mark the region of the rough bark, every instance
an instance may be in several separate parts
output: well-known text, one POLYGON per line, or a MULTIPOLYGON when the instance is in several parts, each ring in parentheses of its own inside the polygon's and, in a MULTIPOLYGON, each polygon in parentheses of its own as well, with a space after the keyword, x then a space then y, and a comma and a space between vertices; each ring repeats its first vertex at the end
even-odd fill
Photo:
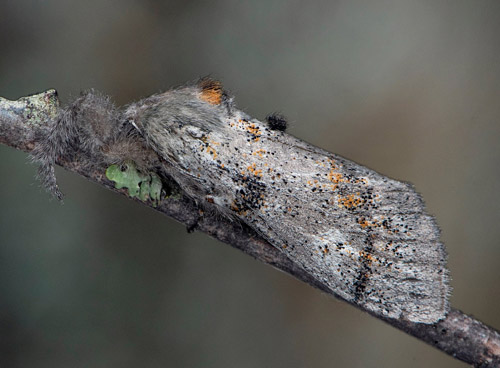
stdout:
MULTIPOLYGON (((382 319, 387 323, 427 343, 460 360, 478 367, 500 367, 500 332, 452 307, 446 318, 434 324, 414 323, 392 319, 382 319)), ((200 216, 199 209, 192 200, 184 196, 173 196, 167 198, 157 207, 141 201, 144 205, 149 205, 154 209, 165 214, 190 227, 196 224, 196 229, 203 232, 291 275, 327 293, 327 287, 315 279, 299 266, 245 225, 227 220, 219 216, 200 216)), ((36 144, 37 133, 59 111, 59 103, 55 89, 43 93, 11 101, 0 98, 0 143, 28 152, 32 151, 36 144)), ((97 167, 91 162, 92 158, 78 155, 71 160, 58 161, 59 165, 66 169, 77 173, 109 189, 126 195, 126 190, 115 189, 114 184, 103 175, 107 167, 97 167)))

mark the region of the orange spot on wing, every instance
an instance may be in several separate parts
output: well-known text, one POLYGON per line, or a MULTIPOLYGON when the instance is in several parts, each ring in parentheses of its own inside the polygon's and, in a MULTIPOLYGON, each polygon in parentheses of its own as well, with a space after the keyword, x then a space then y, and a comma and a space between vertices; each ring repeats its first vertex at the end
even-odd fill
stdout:
POLYGON ((212 158, 215 159, 217 158, 217 154, 216 150, 212 147, 209 146, 206 148, 206 152, 212 155, 212 158))
POLYGON ((358 197, 357 198, 354 194, 350 194, 345 197, 339 197, 338 200, 339 205, 341 205, 347 208, 352 208, 356 207, 362 203, 362 199, 358 197))
POLYGON ((263 149, 259 149, 255 151, 251 154, 255 156, 257 155, 262 158, 263 158, 263 154, 264 154, 267 152, 263 149))

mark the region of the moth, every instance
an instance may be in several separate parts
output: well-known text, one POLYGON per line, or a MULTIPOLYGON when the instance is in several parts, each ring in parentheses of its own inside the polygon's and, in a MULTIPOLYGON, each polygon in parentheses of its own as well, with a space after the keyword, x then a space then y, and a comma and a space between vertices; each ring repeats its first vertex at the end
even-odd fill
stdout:
POLYGON ((154 170, 176 182, 183 192, 202 206, 211 207, 228 218, 245 223, 330 289, 331 293, 379 316, 430 324, 444 318, 448 310, 449 278, 446 266, 446 252, 435 220, 427 212, 421 198, 411 184, 390 179, 372 170, 334 154, 313 146, 285 132, 286 123, 281 115, 268 118, 266 124, 237 109, 219 82, 204 78, 198 82, 167 91, 117 109, 104 97, 89 93, 64 111, 47 132, 42 144, 35 151, 34 156, 41 164, 41 173, 45 183, 58 194, 52 166, 58 156, 70 148, 91 151, 107 163, 131 159, 140 163, 141 171, 154 170))

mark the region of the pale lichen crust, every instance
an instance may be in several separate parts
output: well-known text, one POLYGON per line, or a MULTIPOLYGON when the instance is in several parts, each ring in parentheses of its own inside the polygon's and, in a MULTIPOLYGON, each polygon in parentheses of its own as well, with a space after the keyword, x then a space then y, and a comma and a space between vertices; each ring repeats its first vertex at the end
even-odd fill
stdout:
POLYGON ((56 90, 52 89, 47 90, 47 91, 32 95, 20 98, 16 100, 10 100, 0 97, 0 111, 13 117, 19 117, 28 124, 39 125, 44 124, 49 120, 55 118, 59 110, 59 102, 56 90))

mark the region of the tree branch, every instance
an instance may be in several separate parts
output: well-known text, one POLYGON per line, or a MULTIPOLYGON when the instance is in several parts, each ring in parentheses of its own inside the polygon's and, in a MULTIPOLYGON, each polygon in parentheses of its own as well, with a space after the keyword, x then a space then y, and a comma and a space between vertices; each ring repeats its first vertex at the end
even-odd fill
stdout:
MULTIPOLYGON (((500 333, 456 309, 452 308, 445 319, 430 325, 374 316, 454 357, 477 367, 500 367, 500 333)), ((248 254, 257 259, 273 266, 327 293, 328 288, 287 257, 284 253, 274 247, 247 226, 238 222, 232 222, 222 217, 208 216, 200 216, 198 206, 186 196, 170 196, 162 201, 158 207, 154 207, 152 203, 140 202, 179 221, 189 227, 195 224, 197 229, 248 254)), ((43 93, 22 98, 14 102, 0 98, 0 143, 28 152, 33 151, 39 131, 59 112, 59 103, 55 89, 43 93)), ((72 160, 61 160, 57 163, 66 169, 77 173, 109 189, 127 195, 126 189, 116 189, 104 174, 107 167, 95 167, 91 157, 76 155, 72 160)))

